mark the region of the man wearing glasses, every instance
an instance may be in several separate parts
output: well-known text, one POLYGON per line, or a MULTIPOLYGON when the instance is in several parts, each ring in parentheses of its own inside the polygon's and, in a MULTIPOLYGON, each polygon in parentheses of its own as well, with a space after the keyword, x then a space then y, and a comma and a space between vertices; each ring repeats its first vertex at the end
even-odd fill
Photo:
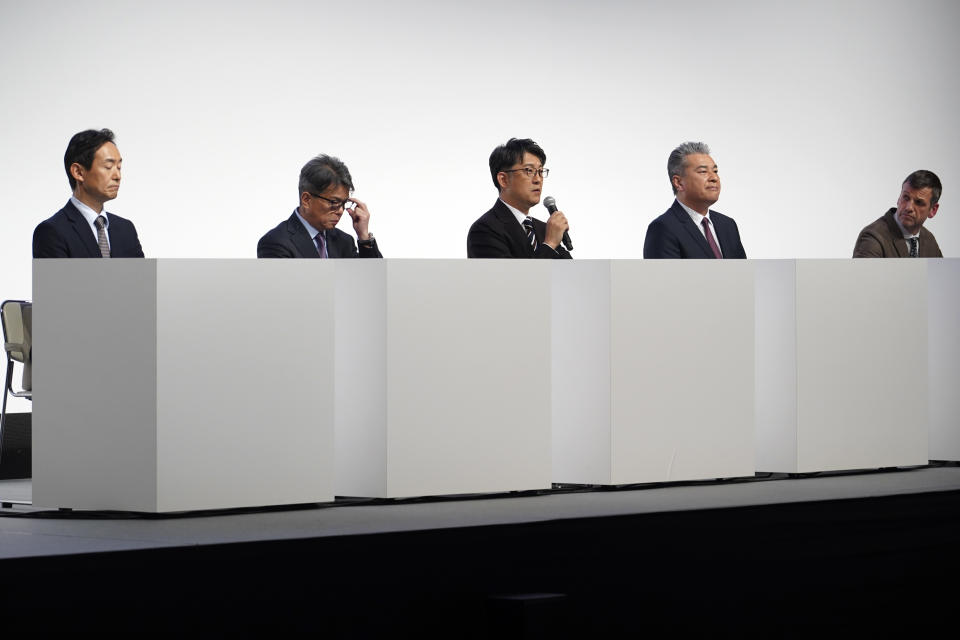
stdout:
POLYGON ((550 171, 544 168, 545 152, 532 139, 511 139, 505 144, 497 147, 490 156, 489 163, 492 179, 499 192, 499 197, 495 205, 471 226, 467 239, 467 258, 571 258, 570 254, 561 244, 564 232, 570 228, 563 213, 556 210, 545 223, 529 215, 529 209, 540 202, 544 180, 550 171))
POLYGON ((299 204, 290 217, 268 232, 258 241, 257 258, 382 258, 373 235, 369 231, 370 214, 364 202, 349 197, 353 187, 352 178, 346 166, 337 158, 321 154, 308 162, 301 170, 299 181, 299 204), (352 236, 335 228, 345 210, 350 217, 358 239, 355 245, 352 236))

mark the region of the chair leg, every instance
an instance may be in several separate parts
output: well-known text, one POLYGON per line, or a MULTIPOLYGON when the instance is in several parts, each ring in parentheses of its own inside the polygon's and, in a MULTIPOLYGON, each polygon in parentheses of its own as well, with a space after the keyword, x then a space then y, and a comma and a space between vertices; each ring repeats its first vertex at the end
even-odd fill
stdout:
POLYGON ((6 414, 7 398, 11 387, 13 371, 12 364, 8 357, 7 363, 6 378, 3 393, 2 411, 0 409, 0 463, 2 463, 3 449, 3 442, 6 414))

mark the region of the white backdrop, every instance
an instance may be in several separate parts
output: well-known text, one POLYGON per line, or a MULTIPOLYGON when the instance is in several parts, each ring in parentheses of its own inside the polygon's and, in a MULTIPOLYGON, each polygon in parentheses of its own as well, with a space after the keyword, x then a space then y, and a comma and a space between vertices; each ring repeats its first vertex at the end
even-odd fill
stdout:
POLYGON ((950 208, 960 181, 957 153, 960 75, 959 4, 952 0, 684 1, 680 2, 520 0, 471 3, 426 0, 326 2, 282 0, 142 3, 106 0, 68 2, 0 0, 0 193, 4 210, 0 238, 0 298, 30 298, 31 234, 35 224, 60 208, 69 195, 61 158, 71 135, 85 128, 111 127, 125 161, 121 194, 107 208, 136 222, 147 257, 254 257, 257 238, 293 211, 299 168, 316 153, 336 154, 351 168, 358 196, 371 206, 371 226, 386 257, 465 257, 466 229, 497 197, 486 165, 490 150, 510 137, 532 137, 545 148, 551 172, 544 193, 554 196, 570 220, 576 258, 640 258, 646 225, 673 201, 664 166, 670 149, 686 139, 710 143, 725 186, 716 209, 736 218, 750 258, 849 257, 858 231, 895 203, 903 177, 916 168, 932 169, 946 185, 939 216, 928 223, 947 256, 960 256, 960 216, 950 208))

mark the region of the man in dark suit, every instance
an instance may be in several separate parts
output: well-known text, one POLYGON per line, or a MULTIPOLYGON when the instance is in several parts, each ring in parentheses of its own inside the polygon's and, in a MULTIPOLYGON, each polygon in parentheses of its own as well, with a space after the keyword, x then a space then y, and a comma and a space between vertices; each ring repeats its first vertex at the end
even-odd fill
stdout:
POLYGON ((551 214, 546 223, 529 216, 529 209, 540 202, 543 182, 550 170, 544 168, 546 154, 533 140, 512 138, 507 143, 496 148, 490 156, 489 163, 492 179, 499 192, 499 197, 495 205, 472 225, 467 236, 467 258, 571 258, 570 253, 561 244, 564 232, 570 227, 561 211, 551 214))
POLYGON ((370 212, 364 203, 349 196, 354 187, 347 167, 336 157, 321 155, 310 160, 301 170, 299 181, 299 205, 287 219, 266 233, 257 244, 257 258, 382 258, 373 234, 369 233, 370 212), (358 240, 356 244, 350 235, 335 228, 345 210, 350 215, 358 240))
POLYGON ((719 198, 721 187, 717 166, 711 157, 709 147, 701 142, 685 142, 672 151, 668 160, 668 175, 676 198, 670 209, 650 223, 647 230, 643 251, 643 258, 747 258, 741 242, 737 225, 733 219, 710 209, 719 198))
POLYGON ((104 204, 117 196, 121 179, 122 158, 114 142, 114 134, 108 129, 88 130, 77 133, 70 141, 64 157, 64 165, 73 194, 62 209, 36 227, 33 237, 33 258, 107 258, 144 257, 135 227, 130 221, 103 210, 104 204))
POLYGON ((924 221, 935 216, 939 207, 938 201, 942 192, 942 185, 935 173, 924 170, 919 170, 910 174, 902 184, 901 193, 895 208, 891 208, 881 217, 862 230, 854 246, 853 258, 874 257, 942 257, 942 253, 933 234, 923 227, 924 221))

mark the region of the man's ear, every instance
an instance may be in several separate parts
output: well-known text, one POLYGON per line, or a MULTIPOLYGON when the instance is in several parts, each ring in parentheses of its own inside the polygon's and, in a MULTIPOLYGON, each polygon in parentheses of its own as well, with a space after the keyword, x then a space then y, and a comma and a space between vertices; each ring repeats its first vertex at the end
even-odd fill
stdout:
POLYGON ((70 174, 78 184, 83 182, 83 174, 84 168, 78 163, 76 162, 71 164, 70 169, 70 174))
POLYGON ((681 178, 678 174, 671 177, 671 183, 673 186, 675 191, 677 192, 681 191, 681 178))
POLYGON ((928 215, 928 218, 933 218, 938 210, 939 206, 939 203, 932 205, 930 212, 928 215))

